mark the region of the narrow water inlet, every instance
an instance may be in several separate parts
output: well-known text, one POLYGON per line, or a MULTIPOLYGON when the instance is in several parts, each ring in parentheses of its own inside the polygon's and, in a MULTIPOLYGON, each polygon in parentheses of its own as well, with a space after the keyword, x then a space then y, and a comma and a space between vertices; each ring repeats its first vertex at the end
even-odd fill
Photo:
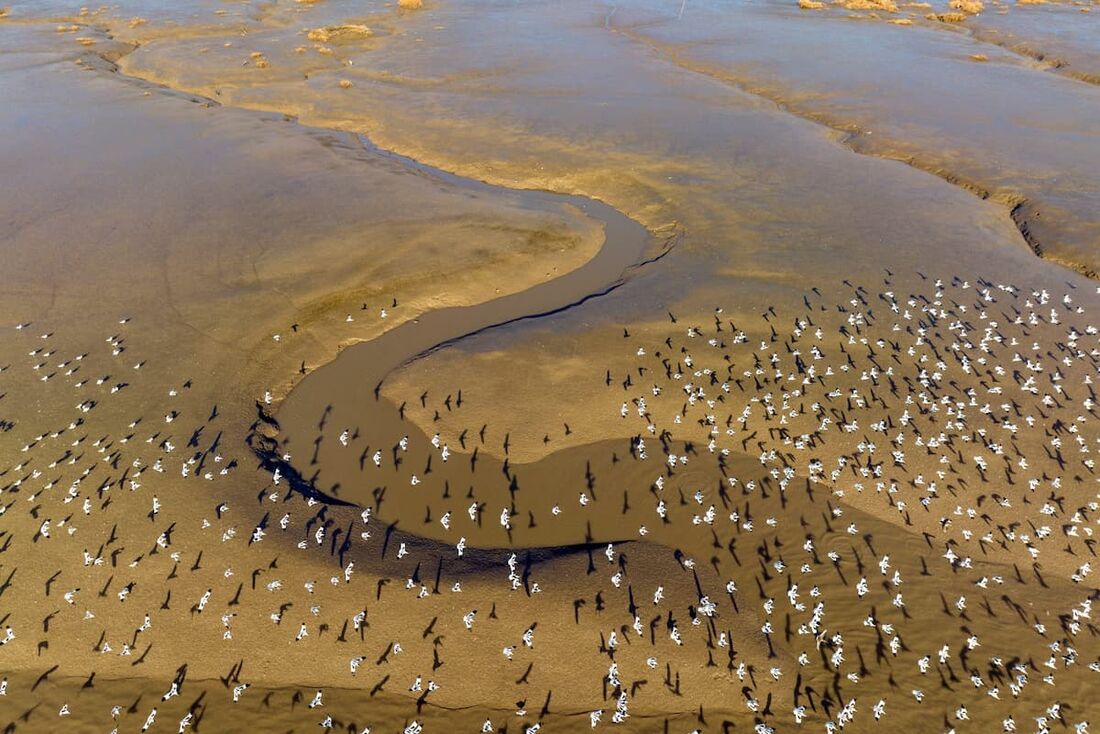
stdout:
POLYGON ((303 436, 315 434, 319 419, 333 406, 339 405, 341 413, 371 424, 373 433, 392 421, 392 432, 408 431, 408 427, 400 428, 396 410, 377 393, 386 376, 403 365, 469 336, 516 321, 553 314, 614 289, 621 283, 625 271, 641 261, 652 238, 644 226, 608 205, 595 199, 544 191, 511 189, 458 176, 375 146, 365 135, 351 136, 370 153, 394 160, 420 175, 429 176, 445 184, 477 192, 504 193, 521 198, 521 206, 535 210, 551 210, 567 203, 602 223, 605 239, 598 253, 581 267, 522 291, 474 305, 433 310, 393 328, 375 339, 350 346, 332 361, 309 373, 293 388, 276 413, 282 439, 304 443, 303 436))

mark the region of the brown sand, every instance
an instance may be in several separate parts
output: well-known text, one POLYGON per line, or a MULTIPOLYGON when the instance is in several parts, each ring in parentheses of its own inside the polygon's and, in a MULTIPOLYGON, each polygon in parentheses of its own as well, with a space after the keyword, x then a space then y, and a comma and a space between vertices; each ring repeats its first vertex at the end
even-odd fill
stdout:
MULTIPOLYGON (((1089 617, 1096 433, 1087 378, 1096 372, 1095 286, 1078 273, 1039 259, 1003 207, 913 167, 856 153, 833 133, 677 60, 672 64, 577 5, 549 10, 533 35, 496 33, 516 18, 443 7, 378 22, 369 47, 334 44, 327 55, 294 53, 303 31, 349 23, 331 3, 309 3, 293 24, 279 7, 259 6, 219 28, 162 17, 129 29, 127 7, 81 30, 102 54, 177 89, 139 83, 52 31, 58 20, 18 21, 0 71, 11 106, 0 115, 3 166, 28 175, 4 200, 0 433, 0 614, 16 636, 5 645, 0 720, 18 731, 141 729, 156 708, 154 729, 411 731, 510 730, 586 731, 625 705, 628 731, 793 730, 796 705, 818 731, 850 702, 858 707, 848 730, 882 727, 986 732, 1046 715, 1059 728, 1094 718, 1095 635, 1089 617), (395 365, 420 354, 414 320, 452 306, 526 299, 542 284, 569 306, 566 272, 610 277, 583 304, 467 337, 391 372, 354 343, 389 335, 395 365), (364 130, 418 157, 492 182, 594 195, 650 227, 619 277, 587 265, 612 231, 576 201, 490 188, 377 152, 348 131, 364 130), (471 34, 497 43, 490 58, 459 55, 471 34), (240 64, 253 50, 269 65, 260 75, 240 64), (808 381, 806 363, 834 370, 808 381), (315 491, 358 506, 318 502, 315 491)), ((964 133, 951 157, 969 161, 964 133)), ((459 316, 453 337, 479 326, 459 316)))

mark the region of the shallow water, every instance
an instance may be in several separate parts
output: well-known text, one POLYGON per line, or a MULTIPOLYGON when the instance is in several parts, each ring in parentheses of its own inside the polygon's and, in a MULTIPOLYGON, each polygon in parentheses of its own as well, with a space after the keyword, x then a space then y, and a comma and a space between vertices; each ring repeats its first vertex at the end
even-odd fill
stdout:
MULTIPOLYGON (((1024 181, 1061 200, 1089 189, 1087 103, 1067 99, 1071 81, 988 44, 988 67, 956 56, 975 42, 958 32, 804 14, 772 5, 534 3, 446 2, 409 14, 382 3, 127 3, 83 20, 71 34, 27 16, 65 7, 20 3, 1 30, 0 85, 0 166, 27 174, 0 199, 0 368, 0 419, 16 424, 0 437, 4 521, 0 600, 19 636, 4 652, 11 689, 0 703, 0 720, 49 730, 66 702, 76 724, 109 729, 111 704, 122 705, 119 725, 138 730, 152 706, 173 729, 191 706, 212 726, 313 727, 323 719, 306 705, 319 688, 339 726, 402 729, 415 715, 430 734, 483 723, 587 732, 591 710, 610 712, 608 634, 622 641, 614 658, 629 683, 632 731, 748 728, 756 718, 745 695, 776 703, 767 718, 788 726, 799 683, 835 701, 859 698, 864 729, 874 700, 888 696, 887 725, 919 730, 934 718, 952 726, 965 698, 974 732, 1040 715, 1055 695, 1036 679, 1019 699, 971 694, 963 671, 993 655, 1044 660, 1058 619, 1089 593, 1067 577, 1092 548, 1065 528, 1089 529, 1092 470, 1071 443, 1099 438, 1086 411, 1073 418, 1094 359, 1067 370, 1056 413, 1016 387, 1011 360, 1064 354, 1067 325, 1085 326, 1061 296, 1095 310, 1094 283, 1035 256, 1001 202, 983 200, 949 178, 879 157, 950 141, 952 156, 1010 187, 1024 181), (1016 410, 1077 422, 1009 437, 976 406, 947 403, 923 428, 952 435, 948 469, 913 447, 896 497, 874 486, 860 457, 831 486, 813 487, 801 472, 779 491, 780 465, 806 418, 724 423, 745 405, 792 400, 791 380, 764 367, 812 339, 800 319, 827 330, 822 345, 836 365, 851 351, 861 369, 806 393, 840 421, 869 393, 889 401, 859 415, 863 425, 901 407, 866 371, 888 357, 912 381, 936 354, 896 349, 886 291, 919 305, 937 301, 945 314, 929 330, 942 347, 964 322, 994 319, 1019 342, 995 347, 1012 376, 952 371, 945 397, 1002 384, 1016 410), (844 632, 853 680, 828 666, 785 599, 793 576, 773 565, 780 559, 829 600, 829 632, 844 632), (1021 545, 973 539, 1021 525, 1048 497, 1085 519, 1059 518, 1037 566, 1021 545), (798 89, 803 110, 693 63, 743 64, 738 43, 773 62, 764 82, 798 89), (896 137, 879 149, 813 119, 822 110, 871 121, 896 137), (368 508, 310 503, 264 469, 294 467, 324 491, 368 508), (688 407, 689 358, 741 381, 688 407), (100 491, 86 516, 60 494, 86 462, 100 491), (885 555, 904 576, 909 616, 894 608, 873 564, 885 555), (1057 109, 994 106, 989 97, 1018 81, 1057 109), (374 35, 313 44, 307 30, 345 22, 369 24, 374 35), (913 660, 947 642, 960 662, 922 677, 913 660), (705 411, 734 430, 724 465, 714 459, 705 411), (980 276, 1025 290, 976 304, 980 276), (865 342, 842 339, 837 327, 873 311, 865 342), (917 483, 937 473, 941 501, 919 510, 917 483), (77 415, 80 388, 100 402, 79 427, 56 431, 77 415), (1000 141, 1027 142, 1029 125, 1052 136, 1030 151, 1000 150, 1000 141), (184 696, 158 701, 184 662, 192 672, 184 696), (897 625, 907 649, 888 656, 879 620, 897 625), (147 657, 105 655, 96 640, 139 645, 147 657), (974 450, 1006 469, 986 478, 964 461, 974 450), (254 420, 268 390, 283 431, 254 420), (1026 489, 1015 462, 1026 453, 1041 484, 1026 489), (939 558, 949 548, 975 556, 965 572, 939 558), (844 559, 833 567, 804 549, 807 539, 844 559), (507 323, 431 348, 483 326, 544 310, 552 314, 507 323), (83 351, 89 355, 74 377, 54 366, 83 351), (867 564, 871 606, 851 586, 867 564), (1023 304, 1045 287, 1054 295, 1049 309, 1023 304), (982 639, 969 664, 960 651, 972 630, 982 639), (410 690, 416 676, 442 685, 430 696, 410 690), (32 539, 44 516, 56 522, 53 537, 32 539), (699 614, 703 596, 721 604, 714 618, 699 614), (934 115, 921 105, 940 98, 955 106, 934 115), (880 91, 883 77, 922 88, 880 91), (917 686, 930 693, 923 707, 907 701, 917 686), (365 145, 361 133, 413 161, 365 145), (691 460, 665 471, 666 451, 691 460), (254 684, 235 704, 230 683, 254 684), (555 311, 613 283, 610 293, 555 311), (987 595, 978 576, 1004 577, 987 595), (851 51, 862 68, 839 72, 851 51), (94 54, 120 59, 119 75, 94 54), (107 381, 76 389, 82 374, 107 381), (52 596, 42 582, 61 568, 52 596), (997 455, 978 426, 1009 452, 997 455), (951 611, 966 594, 970 612, 951 611)), ((1091 716, 1090 670, 1058 669, 1058 695, 1072 718, 1091 716)), ((835 428, 813 453, 825 461, 864 456, 869 438, 835 428)), ((1094 222, 1081 206, 1054 217, 1066 233, 1094 222)), ((1088 661, 1096 647, 1083 627, 1072 639, 1088 661)), ((815 729, 833 714, 817 705, 808 716, 815 729)))
POLYGON ((1021 5, 1017 3, 1009 9, 996 8, 968 20, 965 27, 979 39, 998 44, 1038 60, 1059 73, 1088 81, 1094 84, 1100 83, 1100 18, 1096 18, 1096 9, 1087 5, 1067 4, 1021 5))
MULTIPOLYGON (((858 151, 902 160, 1011 207, 1024 204, 1013 214, 1043 256, 1093 273, 1099 264, 1095 247, 1100 165, 1100 138, 1092 121, 1100 117, 1100 87, 1044 70, 1029 57, 1012 53, 942 24, 896 26, 874 21, 855 22, 839 14, 801 11, 785 3, 693 3, 680 15, 663 2, 621 5, 610 22, 611 27, 645 44, 673 63, 768 97, 797 113, 852 134, 848 144, 858 151)), ((1067 7, 1058 15, 1076 22, 1076 38, 1100 45, 1100 23, 1067 7)), ((1004 17, 985 12, 972 23, 982 24, 1017 19, 1017 26, 1047 32, 1049 25, 1018 10, 1004 17)))
MULTIPOLYGON (((376 338, 347 348, 338 358, 311 373, 299 382, 278 409, 279 439, 284 448, 294 453, 313 439, 316 423, 353 416, 357 424, 369 425, 372 437, 391 437, 401 428, 395 407, 379 397, 384 379, 394 370, 464 338, 502 325, 548 316, 609 293, 621 285, 624 272, 639 265, 652 239, 641 225, 599 201, 535 191, 510 193, 497 187, 459 177, 391 154, 387 156, 446 184, 466 190, 487 193, 502 192, 518 197, 521 207, 539 210, 573 207, 603 224, 604 241, 599 251, 580 267, 522 291, 474 305, 434 310, 386 331, 376 338)), ((341 500, 367 506, 374 502, 366 487, 356 482, 334 492, 324 484, 316 487, 341 500)))

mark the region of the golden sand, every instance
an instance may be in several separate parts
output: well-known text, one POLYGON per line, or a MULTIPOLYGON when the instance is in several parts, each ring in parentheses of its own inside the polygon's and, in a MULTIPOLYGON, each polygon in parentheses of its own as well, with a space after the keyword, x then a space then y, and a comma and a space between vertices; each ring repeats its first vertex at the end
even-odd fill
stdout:
POLYGON ((355 40, 372 37, 373 33, 366 25, 358 24, 347 24, 343 25, 310 29, 306 34, 307 40, 324 43, 355 40))
POLYGON ((898 11, 897 4, 892 0, 834 0, 845 8, 851 10, 863 10, 880 11, 893 13, 898 11))
POLYGON ((979 0, 951 0, 949 6, 962 12, 969 15, 975 15, 981 13, 984 7, 983 3, 979 0))
POLYGON ((966 13, 958 12, 945 12, 943 13, 930 13, 925 16, 927 20, 934 20, 946 23, 957 23, 965 21, 967 17, 966 13))
MULTIPOLYGON (((849 119, 886 90, 849 102, 827 64, 801 64, 796 86, 777 92, 784 62, 755 47, 774 78, 751 77, 702 53, 734 51, 790 22, 829 32, 857 83, 858 33, 869 34, 888 58, 897 35, 920 63, 951 70, 930 93, 979 92, 993 71, 1062 88, 1060 75, 968 63, 975 39, 941 29, 895 34, 884 25, 761 7, 724 8, 741 42, 693 44, 676 34, 723 38, 725 18, 624 7, 598 24, 588 3, 433 8, 447 23, 394 13, 364 19, 381 32, 352 60, 336 39, 321 59, 297 45, 308 31, 359 25, 320 1, 306 13, 262 2, 223 27, 176 27, 169 11, 137 27, 106 14, 101 57, 49 32, 57 18, 14 30, 4 46, 36 50, 35 65, 0 54, 8 104, 0 113, 0 162, 22 179, 0 202, 5 251, 0 285, 0 624, 1 722, 19 730, 234 730, 582 732, 597 728, 660 732, 823 729, 993 732, 1045 716, 1058 729, 1095 719, 1096 646, 1090 618, 1095 520, 1096 285, 1042 248, 1054 226, 1087 243, 1087 202, 1053 208, 958 173, 975 156, 966 126, 947 127, 931 156, 911 110, 873 126, 849 119), (575 293, 564 286, 615 240, 596 199, 647 225, 632 264, 575 293), (425 354, 417 334, 437 325, 455 340, 425 354), (511 323, 481 331, 464 306, 511 323), (514 322, 537 288, 556 296, 514 322), (265 51, 223 50, 243 35, 265 51), (516 35, 517 20, 537 20, 538 34, 516 35), (414 160, 373 149, 359 131, 414 160)), ((1016 113, 1029 125, 1080 131, 1043 104, 1016 113)), ((1007 145, 988 165, 1040 194, 1054 184, 1019 178, 1007 145)))

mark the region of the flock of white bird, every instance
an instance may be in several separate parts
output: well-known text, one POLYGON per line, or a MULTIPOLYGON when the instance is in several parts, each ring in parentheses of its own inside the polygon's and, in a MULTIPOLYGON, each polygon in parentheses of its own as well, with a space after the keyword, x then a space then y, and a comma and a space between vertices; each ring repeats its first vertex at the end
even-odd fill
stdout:
POLYGON ((217 395, 217 389, 135 356, 126 318, 98 351, 66 348, 61 336, 23 322, 0 356, 0 721, 10 731, 61 731, 68 716, 105 731, 184 731, 239 705, 261 730, 264 712, 279 710, 280 727, 314 730, 444 732, 465 705, 482 731, 547 731, 615 727, 672 731, 857 731, 918 725, 920 731, 1088 732, 1100 659, 1093 621, 1098 422, 1093 378, 1100 368, 1100 330, 1088 322, 1087 294, 915 276, 904 287, 889 274, 875 291, 845 282, 841 300, 807 292, 802 311, 736 322, 717 309, 700 325, 670 314, 664 342, 639 343, 625 331, 619 378, 601 374, 608 400, 585 410, 620 436, 586 454, 589 483, 570 498, 571 483, 535 464, 520 470, 488 447, 486 433, 428 436, 408 420, 437 410, 422 396, 387 452, 349 425, 322 426, 365 475, 394 478, 388 502, 359 508, 328 504, 289 472, 297 457, 285 454, 270 473, 257 470, 238 429, 247 422, 188 394, 217 395), (585 544, 533 560, 525 550, 555 525, 589 528, 585 544), (88 690, 143 676, 164 688, 155 698, 100 703, 88 690), (410 535, 416 520, 386 514, 405 505, 391 493, 425 498, 430 529, 410 535), (477 679, 510 666, 528 667, 507 690, 486 690, 477 679), (448 491, 457 464, 470 480, 469 493, 448 491), (371 713, 376 695, 394 703, 396 715, 371 713), (551 703, 553 689, 576 691, 567 704, 551 703), (209 672, 231 660, 227 676, 209 672))

